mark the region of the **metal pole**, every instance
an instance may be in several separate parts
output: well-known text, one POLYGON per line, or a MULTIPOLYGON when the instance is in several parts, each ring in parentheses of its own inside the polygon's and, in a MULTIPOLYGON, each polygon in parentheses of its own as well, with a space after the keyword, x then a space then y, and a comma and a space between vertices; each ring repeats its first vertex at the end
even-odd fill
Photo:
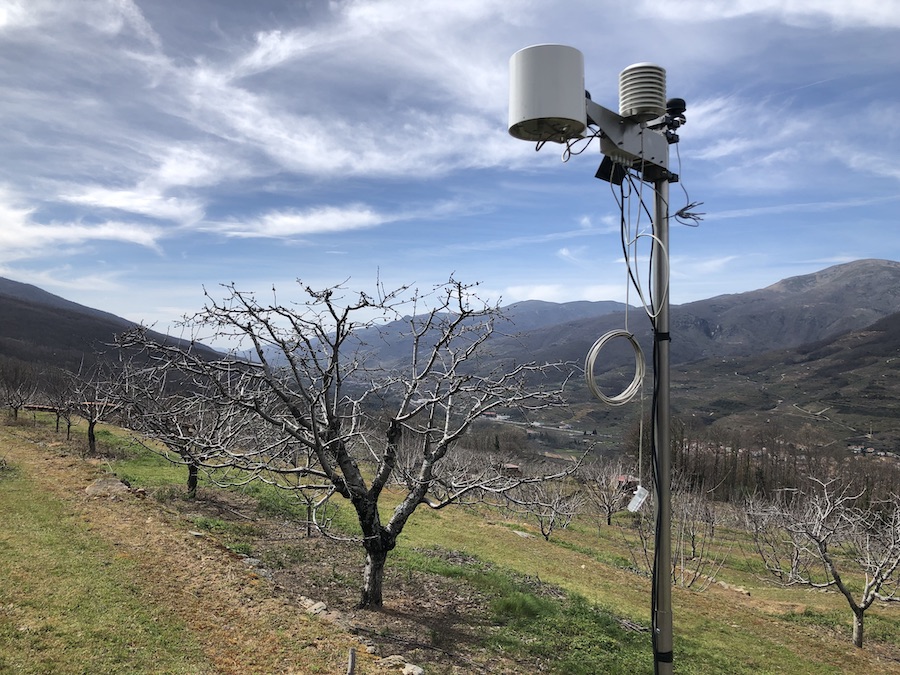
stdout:
POLYGON ((670 675, 673 671, 673 660, 671 518, 671 464, 670 385, 669 286, 669 178, 666 171, 663 176, 655 181, 655 203, 653 227, 654 238, 653 249, 653 307, 655 316, 654 342, 656 387, 655 396, 656 401, 654 430, 656 453, 657 503, 656 508, 657 523, 654 584, 655 602, 654 615, 654 661, 656 675, 670 675))

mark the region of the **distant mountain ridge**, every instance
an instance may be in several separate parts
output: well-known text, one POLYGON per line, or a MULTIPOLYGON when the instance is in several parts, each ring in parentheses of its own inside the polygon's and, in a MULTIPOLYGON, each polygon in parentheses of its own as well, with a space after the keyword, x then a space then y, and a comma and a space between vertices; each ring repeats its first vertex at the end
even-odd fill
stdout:
MULTIPOLYGON (((772 350, 791 348, 832 338, 844 332, 861 329, 900 310, 900 262, 881 260, 861 260, 828 268, 812 274, 788 278, 761 290, 715 297, 671 307, 672 363, 679 364, 710 358, 748 357, 772 350)), ((96 346, 110 343, 115 334, 136 325, 118 316, 71 302, 28 284, 0 278, 0 353, 28 359, 72 363, 96 346)), ((614 302, 578 302, 559 303, 531 300, 511 304, 504 309, 508 321, 501 325, 490 344, 493 359, 544 362, 582 362, 592 343, 605 332, 625 326, 625 304, 614 302)), ((372 340, 370 358, 385 365, 396 364, 409 353, 404 336, 405 322, 396 322, 378 329, 378 340, 372 340)), ((630 308, 628 324, 648 353, 651 347, 651 325, 641 309, 630 308)), ((612 345, 604 352, 603 367, 616 368, 628 364, 632 357, 627 345, 612 345)))
POLYGON ((863 328, 890 314, 900 311, 900 262, 868 259, 834 266, 812 274, 788 278, 763 289, 737 295, 725 295, 680 306, 674 310, 672 332, 680 334, 681 350, 673 344, 673 351, 681 361, 712 356, 750 355, 773 349, 787 348, 835 336, 845 331, 863 328))
POLYGON ((38 305, 87 315, 112 323, 133 326, 132 322, 107 312, 81 305, 50 293, 36 286, 0 277, 0 297, 33 305, 38 305))
MULTIPOLYGON (((108 350, 116 335, 135 327, 135 323, 107 312, 87 307, 52 294, 32 285, 0 278, 0 355, 75 370, 84 361, 91 361, 97 352, 108 350)), ((153 333, 160 340, 165 340, 180 343, 184 341, 153 333)), ((198 349, 208 349, 200 345, 198 349)))
MULTIPOLYGON (((783 280, 762 289, 683 304, 671 307, 673 416, 696 424, 750 430, 782 428, 815 435, 821 443, 857 444, 900 453, 900 330, 900 262, 881 260, 862 260, 783 280)), ((76 304, 32 286, 0 278, 0 355, 74 369, 97 348, 111 344, 115 335, 136 325, 118 316, 76 304)), ((512 362, 570 362, 580 366, 594 341, 608 331, 625 327, 625 305, 612 302, 553 303, 533 300, 511 304, 487 346, 491 353, 478 360, 479 368, 487 369, 512 362)), ((571 378, 567 386, 569 406, 552 413, 557 421, 599 436, 611 449, 619 446, 636 414, 634 407, 606 408, 593 399, 580 377, 571 378)), ((375 329, 365 339, 368 366, 390 368, 402 366, 410 354, 406 322, 397 321, 375 329)), ((632 349, 623 340, 609 342, 595 368, 612 388, 629 383, 634 365, 632 349)), ((629 308, 628 323, 650 359, 652 337, 649 321, 642 309, 629 308)))
POLYGON ((505 315, 518 332, 527 331, 549 326, 554 326, 584 319, 590 319, 605 315, 624 311, 626 307, 624 303, 609 301, 578 301, 559 303, 535 300, 528 300, 511 304, 504 308, 505 315))
MULTIPOLYGON (((724 295, 671 307, 672 363, 684 363, 706 358, 748 356, 776 349, 784 349, 833 337, 848 330, 861 329, 890 314, 900 311, 900 262, 881 260, 861 260, 828 268, 813 274, 789 278, 763 289, 737 294, 724 295)), ((527 353, 528 359, 537 361, 582 360, 594 341, 606 332, 626 326, 623 312, 612 312, 588 318, 575 319, 564 324, 537 326, 508 341, 495 341, 492 346, 498 357, 527 353)), ((627 324, 648 354, 652 346, 651 326, 643 310, 631 310, 627 324)), ((631 349, 610 347, 603 359, 613 368, 631 359, 631 349)))

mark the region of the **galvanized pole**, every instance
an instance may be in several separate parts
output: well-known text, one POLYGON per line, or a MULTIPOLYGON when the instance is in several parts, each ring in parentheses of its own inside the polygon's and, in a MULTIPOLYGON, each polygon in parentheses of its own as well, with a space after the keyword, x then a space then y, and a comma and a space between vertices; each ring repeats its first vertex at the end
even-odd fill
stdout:
POLYGON ((669 279, 669 174, 664 170, 663 176, 654 181, 655 191, 655 202, 653 226, 653 272, 654 352, 655 386, 654 435, 656 454, 657 503, 656 508, 657 527, 655 547, 654 594, 654 661, 656 675, 670 675, 673 671, 672 575, 671 530, 671 455, 670 390, 669 279))

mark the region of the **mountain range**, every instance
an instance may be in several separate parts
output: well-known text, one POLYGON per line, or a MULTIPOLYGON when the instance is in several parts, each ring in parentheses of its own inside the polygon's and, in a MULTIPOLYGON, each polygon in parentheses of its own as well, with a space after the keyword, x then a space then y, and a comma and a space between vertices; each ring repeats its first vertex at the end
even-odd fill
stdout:
MULTIPOLYGON (((860 260, 783 280, 764 289, 671 306, 673 408, 677 414, 702 418, 705 424, 748 422, 777 413, 789 421, 828 422, 845 435, 877 426, 891 437, 900 426, 900 378, 896 377, 900 356, 900 261, 860 260)), ((79 305, 26 284, 0 278, 0 355, 72 368, 84 358, 135 324, 109 313, 79 305)), ((644 310, 613 302, 560 302, 524 301, 504 308, 509 322, 489 342, 492 359, 581 364, 594 341, 608 331, 628 327, 649 356, 652 330, 644 310)), ((565 413, 588 425, 613 428, 624 423, 627 413, 606 410, 591 400, 586 388, 576 380, 572 387, 572 409, 565 413)), ((604 348, 594 372, 604 373, 610 388, 628 383, 633 375, 633 351, 623 339, 604 348)), ((401 336, 401 323, 383 328, 375 358, 387 364, 398 362, 408 352, 401 336)))
MULTIPOLYGON (((50 365, 76 371, 82 362, 91 362, 98 353, 110 350, 116 335, 136 327, 135 323, 107 312, 83 306, 47 292, 35 286, 0 277, 0 355, 28 362, 50 365)), ((151 332, 159 340, 168 340, 181 344, 186 342, 151 332)))

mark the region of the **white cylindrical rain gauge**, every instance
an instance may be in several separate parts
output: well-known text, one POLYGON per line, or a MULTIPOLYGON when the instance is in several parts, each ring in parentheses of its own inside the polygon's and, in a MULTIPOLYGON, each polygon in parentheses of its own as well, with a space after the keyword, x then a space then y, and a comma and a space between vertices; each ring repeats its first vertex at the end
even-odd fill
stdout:
POLYGON ((627 67, 619 74, 619 112, 622 117, 646 121, 660 117, 666 113, 666 72, 664 68, 651 63, 639 63, 627 67))
POLYGON ((583 53, 574 48, 555 44, 543 44, 525 48, 513 54, 510 60, 509 134, 519 139, 537 142, 551 141, 562 143, 569 139, 580 137, 587 124, 583 53))

